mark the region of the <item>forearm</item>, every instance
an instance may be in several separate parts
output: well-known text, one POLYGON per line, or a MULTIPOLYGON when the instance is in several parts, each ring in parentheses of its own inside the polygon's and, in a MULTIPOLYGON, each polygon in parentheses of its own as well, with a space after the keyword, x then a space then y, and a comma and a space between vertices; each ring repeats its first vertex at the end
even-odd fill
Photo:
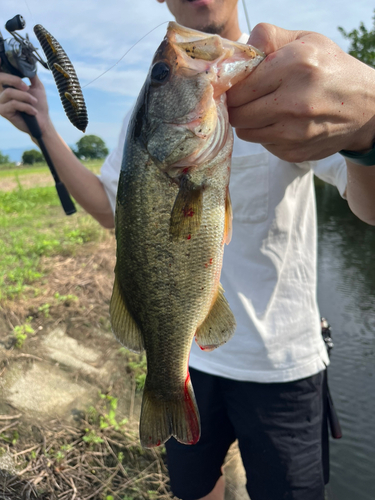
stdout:
POLYGON ((43 140, 61 181, 65 184, 69 192, 80 205, 102 225, 107 228, 114 228, 114 219, 110 204, 106 193, 102 184, 95 174, 94 174, 84 166, 58 134, 51 124, 43 134, 43 140))
POLYGON ((347 164, 348 180, 346 194, 349 206, 355 215, 365 222, 371 225, 375 225, 375 166, 364 166, 358 165, 346 160, 347 164))

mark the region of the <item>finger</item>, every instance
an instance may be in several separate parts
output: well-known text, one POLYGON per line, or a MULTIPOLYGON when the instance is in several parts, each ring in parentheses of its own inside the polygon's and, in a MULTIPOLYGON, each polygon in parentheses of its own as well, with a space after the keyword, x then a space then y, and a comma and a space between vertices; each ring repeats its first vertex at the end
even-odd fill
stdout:
POLYGON ((229 107, 236 107, 241 106, 247 102, 251 102, 261 97, 276 91, 281 86, 283 79, 287 77, 289 73, 289 68, 291 64, 295 63, 294 46, 290 45, 298 39, 311 33, 310 32, 298 31, 290 31, 265 23, 256 25, 248 42, 268 54, 264 60, 248 77, 237 84, 227 92, 227 102, 229 107))
POLYGON ((275 94, 271 94, 237 108, 228 108, 229 121, 232 126, 237 129, 259 129, 270 126, 276 122, 278 117, 277 98, 272 96, 275 94))
POLYGON ((12 100, 0 106, 0 116, 9 119, 13 118, 17 112, 24 112, 30 115, 36 116, 38 113, 36 109, 31 105, 25 102, 21 102, 16 100, 12 100))
POLYGON ((22 79, 14 75, 8 74, 9 73, 0 72, 0 84, 3 90, 5 86, 10 86, 18 89, 24 91, 28 91, 29 87, 22 79))
POLYGON ((18 90, 14 88, 8 87, 0 94, 0 103, 5 103, 9 101, 19 101, 28 103, 32 105, 37 103, 39 101, 34 96, 27 92, 18 90))
POLYGON ((242 140, 249 142, 258 143, 264 145, 264 146, 269 145, 275 145, 272 138, 273 134, 273 129, 274 125, 270 125, 262 128, 254 129, 244 129, 236 128, 236 133, 238 137, 242 140))
POLYGON ((252 45, 262 51, 267 55, 277 51, 282 47, 295 40, 305 32, 286 30, 276 26, 266 23, 260 23, 255 26, 251 33, 248 44, 252 45))
POLYGON ((30 78, 31 86, 34 89, 40 89, 44 88, 44 87, 41 81, 38 76, 39 75, 35 75, 35 76, 30 78))

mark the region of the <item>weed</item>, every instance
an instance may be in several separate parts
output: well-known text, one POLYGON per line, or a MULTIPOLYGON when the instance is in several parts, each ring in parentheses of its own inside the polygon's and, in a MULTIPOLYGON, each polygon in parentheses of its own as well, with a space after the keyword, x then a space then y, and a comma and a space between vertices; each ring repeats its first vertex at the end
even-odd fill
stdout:
POLYGON ((104 441, 97 433, 94 429, 92 429, 86 428, 85 431, 86 433, 82 438, 85 442, 92 445, 95 444, 103 443, 104 441))
POLYGON ((25 323, 21 325, 16 326, 13 330, 13 334, 15 338, 15 344, 14 344, 16 348, 22 348, 24 343, 27 338, 28 334, 34 334, 35 330, 32 328, 30 324, 32 320, 31 316, 27 318, 25 323))
POLYGON ((67 305, 68 305, 73 302, 77 302, 78 301, 78 297, 76 295, 70 294, 64 295, 60 295, 57 291, 54 295, 54 298, 60 303, 64 303, 67 305))
POLYGON ((128 360, 128 366, 133 374, 136 382, 136 388, 140 391, 144 389, 147 371, 147 361, 145 355, 136 355, 132 353, 129 353, 128 360))
POLYGON ((28 289, 32 289, 32 284, 47 273, 40 265, 41 257, 61 254, 67 256, 75 254, 77 247, 91 241, 95 241, 105 233, 104 229, 95 221, 78 207, 78 213, 71 217, 63 215, 54 187, 39 187, 30 189, 20 189, 10 192, 0 192, 0 299, 11 299, 20 295, 28 289))
POLYGON ((100 415, 99 423, 101 430, 109 427, 113 427, 116 431, 120 430, 122 426, 123 426, 127 423, 127 419, 123 419, 118 423, 116 419, 116 416, 118 399, 108 394, 100 394, 100 397, 105 400, 107 404, 108 412, 101 416, 100 415))
POLYGON ((39 307, 38 308, 38 312, 42 312, 43 313, 45 318, 49 318, 50 316, 49 311, 50 313, 50 304, 48 303, 46 303, 39 307))
POLYGON ((19 434, 17 430, 15 430, 10 433, 11 434, 2 433, 0 434, 0 438, 5 441, 5 442, 14 446, 16 445, 19 439, 19 434))

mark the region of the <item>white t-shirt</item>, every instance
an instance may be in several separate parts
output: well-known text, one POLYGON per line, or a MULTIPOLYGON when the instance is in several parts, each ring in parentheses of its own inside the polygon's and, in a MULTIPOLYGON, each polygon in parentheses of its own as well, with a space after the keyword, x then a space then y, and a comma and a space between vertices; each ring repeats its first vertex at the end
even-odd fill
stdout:
MULTIPOLYGON (((205 372, 237 380, 260 382, 283 382, 296 380, 316 374, 330 364, 321 334, 320 317, 316 298, 317 276, 317 225, 313 173, 325 181, 337 186, 342 196, 347 184, 346 164, 342 156, 335 154, 323 160, 296 164, 283 161, 270 153, 262 145, 241 141, 235 134, 230 185, 230 189, 233 211, 233 234, 231 243, 225 247, 221 280, 225 293, 237 322, 236 334, 228 343, 211 352, 204 352, 193 342, 190 358, 190 366, 205 372)), ((121 166, 126 131, 130 117, 130 112, 124 120, 117 148, 108 156, 102 167, 100 177, 114 212, 119 173, 121 166)))

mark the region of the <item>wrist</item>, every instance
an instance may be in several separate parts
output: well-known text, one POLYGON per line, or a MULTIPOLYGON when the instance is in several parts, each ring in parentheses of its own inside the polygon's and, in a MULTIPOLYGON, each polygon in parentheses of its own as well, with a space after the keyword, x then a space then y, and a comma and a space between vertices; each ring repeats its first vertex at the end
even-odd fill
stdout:
POLYGON ((353 163, 358 164, 364 166, 371 166, 375 165, 375 141, 372 148, 363 152, 344 150, 339 151, 340 154, 351 161, 353 163))

